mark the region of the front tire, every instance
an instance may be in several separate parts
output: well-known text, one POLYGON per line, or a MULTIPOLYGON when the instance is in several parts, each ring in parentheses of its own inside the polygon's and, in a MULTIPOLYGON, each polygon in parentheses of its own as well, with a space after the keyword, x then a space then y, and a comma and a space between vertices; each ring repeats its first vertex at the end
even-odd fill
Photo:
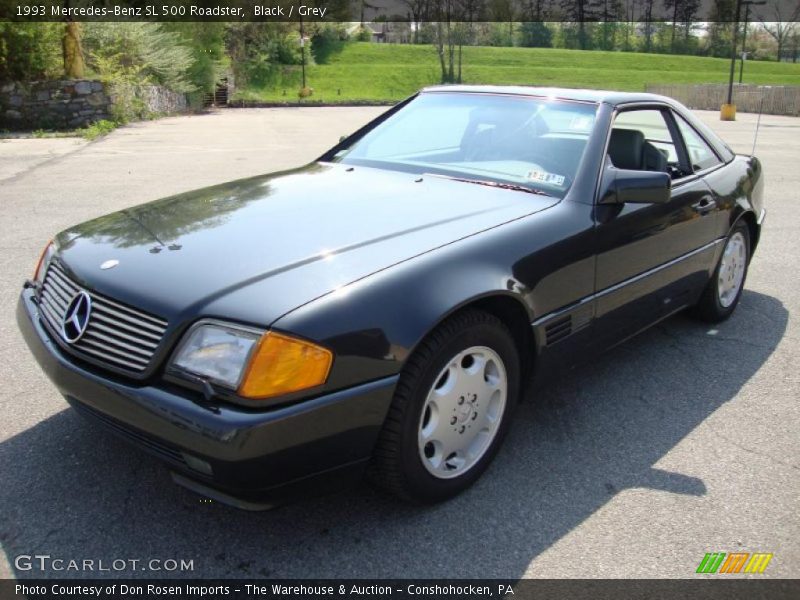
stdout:
POLYGON ((401 374, 391 407, 378 441, 368 473, 372 482, 400 498, 417 503, 431 503, 445 500, 459 494, 477 480, 493 459, 508 429, 520 391, 520 364, 519 353, 509 330, 496 316, 477 310, 466 310, 449 318, 423 341, 408 360, 401 374))
POLYGON ((750 259, 750 236, 749 229, 746 223, 739 221, 727 238, 718 264, 699 301, 692 310, 692 314, 701 320, 712 323, 716 323, 726 320, 731 316, 739 302, 744 286, 750 259))

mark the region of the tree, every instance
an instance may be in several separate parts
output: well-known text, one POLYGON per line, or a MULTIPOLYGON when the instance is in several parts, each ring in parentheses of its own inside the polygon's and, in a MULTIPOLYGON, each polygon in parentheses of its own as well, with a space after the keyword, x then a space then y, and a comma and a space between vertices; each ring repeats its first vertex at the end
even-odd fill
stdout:
POLYGON ((548 11, 550 7, 552 0, 522 0, 523 6, 523 14, 529 22, 542 22, 549 19, 545 18, 549 16, 548 11))
POLYGON ((789 47, 791 51, 792 62, 795 63, 797 62, 798 54, 800 51, 800 32, 796 28, 791 37, 789 43, 789 47))
POLYGON ((596 46, 604 50, 613 50, 616 46, 616 36, 620 22, 624 20, 623 15, 624 11, 620 0, 595 0, 593 8, 598 17, 601 22, 598 32, 598 38, 596 46))
POLYGON ((158 84, 177 92, 191 92, 197 89, 189 74, 196 61, 191 49, 179 33, 165 29, 162 23, 140 22, 87 22, 84 40, 90 67, 104 79, 117 82, 158 84))
MULTIPOLYGON (((76 79, 83 78, 85 73, 85 60, 82 39, 83 32, 81 23, 75 21, 70 17, 67 16, 62 38, 62 50, 64 73, 67 78, 72 78, 76 79)), ((71 3, 85 4, 82 0, 63 0, 65 9, 71 9, 71 3)), ((95 4, 101 7, 106 6, 106 0, 98 0, 95 4)))
POLYGON ((634 47, 633 42, 631 39, 633 33, 635 36, 636 22, 636 8, 637 0, 625 0, 625 5, 623 9, 624 18, 621 26, 623 29, 623 39, 622 50, 628 52, 633 51, 634 47))
MULTIPOLYGON (((584 50, 589 49, 589 45, 590 38, 587 31, 586 23, 592 21, 595 17, 592 0, 561 0, 561 7, 567 17, 574 23, 577 28, 575 44, 569 43, 569 45, 584 50)), ((567 39, 572 36, 566 35, 567 39)))
POLYGON ((0 81, 18 81, 43 79, 62 76, 63 58, 61 48, 61 39, 63 35, 63 23, 16 23, 6 22, 0 24, 0 81))
POLYGON ((784 47, 791 38, 795 31, 797 18, 800 17, 800 2, 796 5, 789 15, 783 13, 787 12, 784 4, 782 9, 782 3, 776 3, 773 8, 775 18, 769 23, 765 22, 761 18, 761 22, 765 30, 775 41, 777 45, 777 59, 779 63, 782 60, 784 47))
POLYGON ((248 84, 258 87, 275 84, 275 80, 279 77, 282 65, 298 65, 302 61, 296 24, 285 22, 234 22, 227 24, 225 40, 226 44, 226 53, 230 57, 231 63, 238 86, 242 87, 248 84))
POLYGON ((413 41, 414 45, 420 43, 420 39, 419 34, 423 24, 427 19, 428 13, 430 9, 430 4, 432 0, 402 0, 404 4, 408 7, 411 19, 414 25, 413 41))
POLYGON ((186 73, 189 82, 200 92, 213 92, 228 66, 228 58, 225 51, 225 24, 220 22, 207 22, 185 22, 163 23, 163 30, 170 32, 176 32, 180 37, 177 41, 183 46, 189 49, 194 59, 193 63, 186 73))
POLYGON ((684 41, 683 45, 685 50, 691 30, 691 25, 699 8, 700 0, 664 0, 664 7, 671 12, 671 25, 670 48, 670 53, 676 53, 680 41, 677 34, 679 27, 683 29, 684 35, 684 41))
POLYGON ((488 5, 488 9, 492 20, 498 22, 508 23, 508 37, 512 46, 513 44, 514 22, 516 15, 516 11, 515 0, 489 0, 488 5))
POLYGON ((700 5, 700 0, 684 0, 679 14, 679 18, 683 32, 683 38, 680 49, 684 53, 691 53, 696 50, 697 40, 692 34, 699 26, 696 22, 696 18, 700 5))
POLYGON ((81 23, 70 20, 65 25, 62 41, 64 71, 66 78, 78 79, 83 78, 85 73, 85 63, 83 54, 82 35, 81 23))
POLYGON ((709 22, 706 28, 707 36, 706 34, 707 52, 712 56, 729 58, 731 53, 731 24, 734 20, 736 5, 736 0, 714 0, 709 17, 709 22))
POLYGON ((651 52, 653 48, 654 22, 653 15, 655 0, 641 0, 641 4, 642 10, 641 15, 641 19, 643 23, 644 45, 644 52, 651 52))
POLYGON ((430 16, 436 23, 434 43, 439 59, 441 71, 441 83, 448 83, 462 82, 463 45, 469 42, 472 36, 474 22, 479 15, 483 4, 481 0, 440 0, 433 4, 430 16))
POLYGON ((521 47, 552 47, 552 31, 543 21, 527 21, 520 24, 520 34, 519 38, 521 47))

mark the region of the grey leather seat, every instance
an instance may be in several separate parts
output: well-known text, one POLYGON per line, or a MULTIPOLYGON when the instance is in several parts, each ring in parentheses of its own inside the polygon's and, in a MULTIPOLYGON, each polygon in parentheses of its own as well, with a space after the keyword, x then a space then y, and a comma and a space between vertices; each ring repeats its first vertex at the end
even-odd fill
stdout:
POLYGON ((623 129, 612 129, 608 153, 614 166, 621 169, 657 171, 667 172, 667 158, 652 144, 646 141, 643 133, 637 130, 623 129))

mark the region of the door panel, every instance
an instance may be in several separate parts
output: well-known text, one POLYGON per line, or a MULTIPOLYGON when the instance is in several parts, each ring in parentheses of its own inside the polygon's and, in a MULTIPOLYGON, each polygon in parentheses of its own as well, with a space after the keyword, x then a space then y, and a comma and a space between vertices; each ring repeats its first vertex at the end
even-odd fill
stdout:
MULTIPOLYGON (((657 147, 667 159, 666 169, 679 179, 673 184, 670 202, 662 204, 597 205, 595 214, 597 239, 596 286, 596 332, 598 346, 606 347, 626 338, 676 310, 694 301, 705 283, 713 261, 714 249, 708 245, 716 238, 718 210, 715 196, 701 179, 685 175, 691 172, 681 138, 665 110, 660 128, 653 114, 658 112, 652 109, 622 113, 618 119, 622 128, 642 130, 646 143, 657 147)), ((642 168, 657 170, 643 163, 642 168)))
POLYGON ((704 211, 695 207, 704 202, 713 203, 713 197, 707 186, 699 179, 673 189, 671 202, 663 205, 634 205, 598 207, 598 250, 596 274, 598 333, 609 337, 608 341, 601 341, 601 345, 610 345, 616 337, 627 337, 680 306, 691 302, 707 278, 714 251, 694 252, 706 246, 716 236, 716 210, 704 211))

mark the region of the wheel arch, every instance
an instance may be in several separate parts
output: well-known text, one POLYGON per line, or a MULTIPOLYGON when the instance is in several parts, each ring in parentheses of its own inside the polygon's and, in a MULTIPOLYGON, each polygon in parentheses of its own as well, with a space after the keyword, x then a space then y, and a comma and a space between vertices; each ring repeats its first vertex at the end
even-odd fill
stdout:
POLYGON ((509 329, 519 353, 522 378, 523 383, 533 368, 535 357, 535 340, 531 326, 532 316, 527 306, 519 296, 508 291, 497 290, 486 292, 480 295, 467 299, 440 316, 410 350, 409 356, 415 351, 419 344, 448 319, 465 310, 479 310, 490 314, 498 318, 509 329))
POLYGON ((742 212, 739 216, 735 218, 729 228, 728 235, 740 222, 744 222, 747 226, 750 237, 750 258, 751 258, 758 244, 760 236, 760 226, 758 225, 755 213, 751 210, 747 210, 742 212))

